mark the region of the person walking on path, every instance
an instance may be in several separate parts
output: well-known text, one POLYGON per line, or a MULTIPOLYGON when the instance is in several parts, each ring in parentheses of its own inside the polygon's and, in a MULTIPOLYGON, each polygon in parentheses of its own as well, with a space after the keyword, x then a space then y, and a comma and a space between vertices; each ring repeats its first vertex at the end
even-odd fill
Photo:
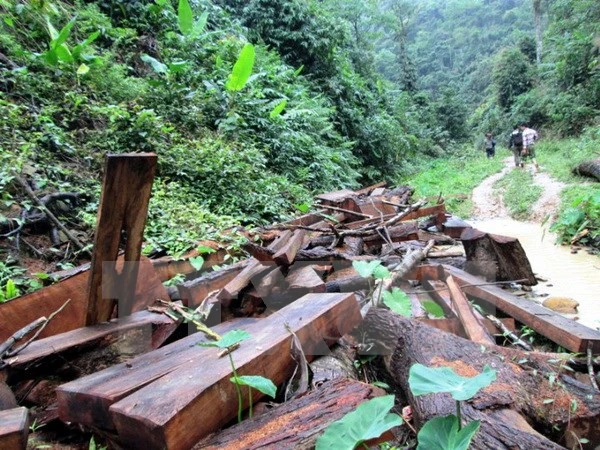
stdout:
POLYGON ((523 124, 520 129, 522 134, 523 141, 523 145, 522 156, 526 158, 530 158, 533 163, 535 167, 536 171, 539 171, 539 166, 536 159, 535 150, 535 143, 538 139, 538 135, 537 131, 533 129, 528 127, 527 124, 523 124))
POLYGON ((493 138, 492 134, 491 133, 487 133, 484 142, 484 146, 486 153, 488 159, 494 157, 495 155, 495 150, 496 142, 493 138))
POLYGON ((521 154, 523 150, 523 137, 520 125, 516 125, 512 133, 511 132, 508 148, 512 149, 514 157, 515 167, 523 167, 523 164, 521 160, 521 154))

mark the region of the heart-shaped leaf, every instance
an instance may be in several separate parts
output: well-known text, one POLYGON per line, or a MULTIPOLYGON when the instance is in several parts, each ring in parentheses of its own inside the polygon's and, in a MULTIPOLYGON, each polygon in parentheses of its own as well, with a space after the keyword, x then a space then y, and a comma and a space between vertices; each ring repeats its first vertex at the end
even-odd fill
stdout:
POLYGON ((372 277, 374 272, 377 267, 381 266, 381 261, 353 261, 352 265, 354 269, 358 272, 361 277, 367 278, 372 277))
POLYGON ((467 450, 473 437, 480 427, 480 421, 474 421, 470 422, 465 426, 459 430, 458 418, 453 415, 442 417, 435 417, 424 424, 418 434, 418 443, 417 450, 467 450))
POLYGON ((198 271, 202 269, 204 262, 204 258, 201 256, 196 256, 198 257, 193 257, 189 259, 189 261, 193 268, 198 271))
POLYGON ((414 364, 409 371, 409 385, 413 395, 418 396, 433 393, 450 393, 453 398, 458 401, 467 400, 473 397, 479 390, 488 386, 496 379, 496 371, 486 365, 482 373, 474 377, 462 377, 448 367, 431 368, 420 364, 414 364))
POLYGON ((412 304, 410 299, 407 294, 398 288, 393 288, 392 292, 388 291, 382 292, 383 302, 389 309, 395 313, 409 318, 412 314, 412 304))
POLYGON ((241 342, 250 338, 252 336, 247 332, 239 329, 230 331, 222 336, 220 340, 216 341, 207 342, 199 343, 198 346, 209 347, 214 347, 226 349, 231 347, 241 342))
POLYGON ((269 379, 261 376, 245 376, 231 377, 230 380, 235 384, 248 386, 261 392, 266 395, 270 396, 271 398, 275 398, 277 389, 276 385, 269 379))
POLYGON ((422 301, 422 305, 426 312, 431 315, 437 318, 442 318, 446 315, 445 314, 441 306, 434 302, 430 300, 422 301))
POLYGON ((341 419, 331 424, 325 431, 323 435, 319 437, 316 443, 316 450, 351 450, 362 443, 371 439, 377 438, 387 431, 402 424, 402 418, 396 414, 388 413, 394 405, 394 395, 386 395, 388 396, 379 397, 372 399, 362 404, 354 411, 347 414, 341 419))

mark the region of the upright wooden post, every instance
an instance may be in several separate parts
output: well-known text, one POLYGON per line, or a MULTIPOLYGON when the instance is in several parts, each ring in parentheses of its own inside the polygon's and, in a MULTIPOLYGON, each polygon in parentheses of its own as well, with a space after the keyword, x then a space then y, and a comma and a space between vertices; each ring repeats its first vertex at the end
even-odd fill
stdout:
POLYGON ((86 320, 86 326, 109 320, 118 298, 120 306, 119 316, 130 314, 134 296, 144 231, 152 185, 156 169, 157 157, 154 153, 130 153, 106 156, 103 185, 98 216, 91 270, 86 320), (124 265, 120 275, 116 269, 116 261, 122 236, 126 240, 124 265))

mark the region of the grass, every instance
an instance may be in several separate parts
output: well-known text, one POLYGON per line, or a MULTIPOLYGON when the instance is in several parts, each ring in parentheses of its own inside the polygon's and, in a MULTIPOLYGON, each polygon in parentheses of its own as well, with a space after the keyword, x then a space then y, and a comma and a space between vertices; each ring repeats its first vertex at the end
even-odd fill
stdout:
POLYGON ((436 197, 441 194, 445 198, 448 210, 457 216, 467 218, 471 215, 473 206, 470 196, 472 190, 489 176, 500 171, 503 166, 502 160, 506 151, 497 151, 496 158, 488 160, 483 153, 471 149, 459 156, 454 156, 448 159, 434 161, 431 165, 418 174, 402 181, 415 188, 415 197, 436 197))
POLYGON ((534 184, 532 174, 526 170, 512 170, 495 184, 494 191, 503 191, 503 198, 509 214, 513 218, 517 220, 526 220, 529 218, 533 205, 541 196, 543 189, 539 186, 534 184))

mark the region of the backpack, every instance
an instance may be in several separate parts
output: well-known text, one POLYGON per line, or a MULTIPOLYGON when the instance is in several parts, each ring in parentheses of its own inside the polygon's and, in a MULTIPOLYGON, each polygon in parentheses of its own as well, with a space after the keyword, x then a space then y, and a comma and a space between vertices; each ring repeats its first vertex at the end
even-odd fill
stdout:
POLYGON ((522 146, 523 144, 523 136, 521 131, 516 132, 518 133, 513 133, 512 136, 512 141, 513 145, 518 146, 522 146))

